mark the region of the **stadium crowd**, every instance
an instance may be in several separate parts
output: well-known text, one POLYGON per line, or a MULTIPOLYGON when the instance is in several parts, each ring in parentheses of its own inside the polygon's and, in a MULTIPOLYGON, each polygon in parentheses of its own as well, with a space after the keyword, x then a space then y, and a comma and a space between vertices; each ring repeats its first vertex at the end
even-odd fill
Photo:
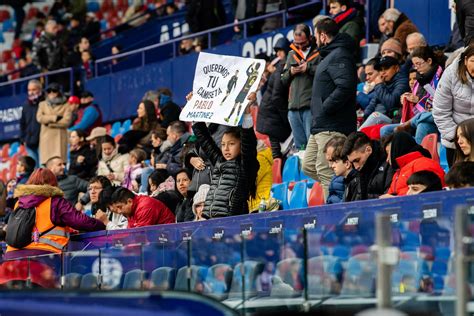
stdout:
MULTIPOLYGON (((137 116, 123 137, 114 139, 103 126, 100 104, 95 104, 93 93, 83 90, 80 95, 67 97, 63 92, 68 89, 55 81, 46 87, 38 80, 30 80, 21 120, 21 141, 29 154, 18 158, 17 177, 6 184, 6 212, 4 230, 8 230, 8 219, 17 208, 37 207, 50 200, 50 221, 56 226, 86 231, 130 228, 161 224, 217 218, 278 209, 280 203, 271 197, 273 159, 284 159, 293 154, 302 157, 302 169, 307 176, 321 184, 327 204, 381 198, 389 198, 451 188, 467 187, 474 185, 474 152, 471 144, 474 137, 474 119, 472 115, 474 64, 474 45, 464 31, 466 43, 448 58, 438 48, 433 49, 406 15, 394 8, 387 9, 379 18, 379 28, 382 35, 378 55, 359 67, 359 43, 363 36, 363 20, 350 0, 329 0, 331 17, 319 16, 313 20, 313 30, 306 24, 295 25, 293 44, 282 38, 274 45, 275 59, 269 59, 258 92, 250 94, 240 128, 194 122, 191 126, 179 120, 180 108, 169 89, 163 88, 147 92, 137 106, 137 116), (447 174, 421 142, 432 133, 440 135, 450 168, 447 174), (291 136, 295 144, 289 152, 280 146, 291 136), (269 143, 256 138, 255 131, 268 136, 269 143), (251 113, 251 107, 259 107, 256 123, 251 113)), ((89 43, 81 39, 76 57, 83 59, 89 43)), ((54 64, 54 55, 46 53, 47 70, 54 64)), ((44 35, 57 25, 54 21, 47 21, 44 35)), ((48 249, 43 247, 32 251, 36 254, 48 249)), ((37 44, 33 50, 47 49, 37 44)))

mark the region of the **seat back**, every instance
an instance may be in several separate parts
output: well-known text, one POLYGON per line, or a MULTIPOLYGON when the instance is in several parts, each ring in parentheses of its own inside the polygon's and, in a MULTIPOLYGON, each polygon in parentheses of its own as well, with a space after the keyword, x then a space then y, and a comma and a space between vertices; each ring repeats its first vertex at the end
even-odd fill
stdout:
POLYGON ((80 289, 85 290, 94 290, 98 289, 98 282, 97 277, 95 274, 91 273, 86 273, 82 278, 80 284, 80 289))
POLYGON ((273 178, 273 182, 274 184, 278 184, 282 183, 282 159, 280 158, 275 158, 273 161, 272 170, 273 178))
POLYGON ((288 183, 284 182, 283 183, 275 185, 272 188, 272 196, 276 199, 280 200, 281 201, 281 205, 284 210, 289 209, 288 198, 288 183))
POLYGON ((282 181, 285 182, 299 181, 300 180, 299 171, 299 157, 297 156, 290 156, 286 161, 284 166, 283 168, 282 177, 282 181))
POLYGON ((127 272, 125 275, 123 284, 122 289, 127 290, 136 290, 143 289, 143 284, 145 280, 145 278, 146 272, 140 269, 134 269, 132 270, 127 272))
POLYGON ((227 264, 217 264, 212 266, 208 269, 207 274, 205 281, 204 293, 205 293, 214 297, 217 299, 222 300, 226 298, 231 286, 232 278, 233 274, 233 270, 231 266, 227 264))
POLYGON ((320 183, 319 182, 315 182, 310 192, 308 205, 311 206, 325 205, 324 195, 324 192, 322 187, 320 183))
POLYGON ((110 132, 111 136, 115 138, 119 133, 120 135, 121 123, 117 121, 112 124, 111 130, 110 132))
POLYGON ((304 208, 308 206, 307 199, 307 182, 306 182, 301 181, 296 183, 293 189, 290 200, 289 205, 290 209, 304 208))
MULTIPOLYGON (((260 262, 254 261, 249 261, 244 262, 243 270, 245 283, 245 297, 249 298, 257 295, 256 281, 258 276, 262 273, 264 268, 264 264, 260 262)), ((229 294, 230 299, 242 299, 242 263, 240 263, 235 266, 233 273, 231 288, 229 294)))
POLYGON ((67 289, 79 289, 80 285, 81 285, 82 275, 78 273, 69 273, 65 275, 65 279, 64 288, 67 289))
POLYGON ((168 267, 160 267, 152 271, 151 278, 150 277, 151 283, 151 288, 157 290, 170 290, 174 288, 175 284, 176 271, 174 268, 168 267))
MULTIPOLYGON (((193 265, 190 268, 190 277, 191 281, 190 288, 191 292, 196 290, 196 285, 200 282, 204 281, 208 270, 204 267, 193 265)), ((178 270, 176 277, 175 285, 174 289, 181 291, 188 291, 188 284, 187 271, 188 267, 184 266, 178 270)))
POLYGON ((429 134, 424 137, 421 144, 423 148, 427 149, 430 152, 432 159, 438 163, 440 163, 440 158, 438 152, 438 134, 436 133, 431 133, 433 134, 429 134))

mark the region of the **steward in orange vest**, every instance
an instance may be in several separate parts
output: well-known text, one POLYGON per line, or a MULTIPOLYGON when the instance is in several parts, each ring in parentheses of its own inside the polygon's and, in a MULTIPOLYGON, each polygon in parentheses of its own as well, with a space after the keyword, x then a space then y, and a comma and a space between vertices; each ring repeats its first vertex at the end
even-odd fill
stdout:
POLYGON ((35 229, 40 236, 37 240, 34 241, 32 231, 32 242, 24 248, 18 249, 8 246, 4 259, 11 259, 53 253, 60 253, 65 250, 69 240, 69 232, 70 228, 82 231, 91 231, 104 230, 105 226, 101 221, 91 218, 76 210, 68 201, 63 198, 64 193, 57 187, 46 185, 20 185, 15 190, 14 197, 19 199, 14 209, 18 207, 27 208, 36 208, 36 218, 35 229))

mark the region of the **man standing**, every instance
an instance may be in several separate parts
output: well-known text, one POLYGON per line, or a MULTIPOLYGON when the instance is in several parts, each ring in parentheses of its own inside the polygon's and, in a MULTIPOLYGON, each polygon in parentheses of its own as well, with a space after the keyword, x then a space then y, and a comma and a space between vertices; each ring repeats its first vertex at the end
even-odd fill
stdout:
POLYGON ((175 216, 163 203, 151 197, 142 195, 138 196, 132 192, 125 188, 121 187, 114 191, 111 198, 111 203, 112 211, 128 218, 128 228, 133 228, 154 225, 175 223, 175 216))
POLYGON ((312 120, 311 134, 309 138, 302 166, 304 173, 312 178, 320 180, 327 198, 329 185, 334 173, 327 162, 324 152, 325 145, 332 137, 347 135, 356 130, 356 88, 357 82, 356 67, 353 53, 355 48, 353 39, 346 33, 338 33, 339 29, 335 21, 329 18, 318 21, 315 28, 316 39, 320 54, 320 61, 317 67, 313 82, 311 104, 312 120))
POLYGON ((41 126, 36 119, 37 112, 39 103, 45 99, 42 92, 42 85, 40 81, 34 79, 29 81, 27 89, 28 89, 28 101, 22 106, 22 115, 20 121, 20 129, 21 131, 20 140, 26 148, 28 155, 34 159, 36 163, 36 166, 39 166, 39 153, 38 155, 39 138, 41 126))
POLYGON ((314 40, 311 35, 310 28, 304 24, 297 24, 294 29, 294 41, 290 46, 291 50, 289 53, 284 70, 281 76, 281 80, 284 86, 289 87, 288 114, 289 121, 293 134, 296 149, 300 149, 306 145, 310 136, 311 122, 311 112, 310 108, 311 100, 311 93, 315 68, 319 55, 314 44, 314 40))
POLYGON ((88 188, 88 182, 79 178, 74 175, 65 175, 65 164, 61 157, 56 156, 51 158, 45 163, 46 168, 53 172, 57 179, 59 188, 64 192, 64 198, 74 205, 78 202, 79 192, 86 193, 88 188))
POLYGON ((44 32, 41 35, 38 40, 34 42, 32 54, 33 56, 33 63, 42 71, 49 71, 62 68, 63 64, 62 58, 63 54, 60 44, 57 37, 58 29, 57 23, 53 20, 50 20, 46 23, 44 32))

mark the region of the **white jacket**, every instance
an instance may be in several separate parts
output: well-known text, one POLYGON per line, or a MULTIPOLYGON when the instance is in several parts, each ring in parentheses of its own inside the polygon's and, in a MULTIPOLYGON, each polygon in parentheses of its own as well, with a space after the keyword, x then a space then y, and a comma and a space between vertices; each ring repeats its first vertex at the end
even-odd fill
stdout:
POLYGON ((112 173, 110 169, 112 169, 115 176, 115 179, 111 182, 116 185, 120 186, 124 178, 125 168, 129 165, 128 161, 129 157, 129 154, 120 155, 122 154, 117 154, 110 160, 110 168, 108 168, 106 163, 102 158, 99 162, 97 174, 98 175, 106 176, 112 173))
POLYGON ((444 72, 438 84, 433 102, 433 107, 432 112, 434 120, 441 134, 441 141, 444 146, 448 148, 455 149, 454 139, 456 135, 456 129, 457 125, 467 119, 474 117, 474 84, 469 74, 467 76, 468 80, 468 84, 462 84, 457 74, 459 59, 456 59, 444 72))

